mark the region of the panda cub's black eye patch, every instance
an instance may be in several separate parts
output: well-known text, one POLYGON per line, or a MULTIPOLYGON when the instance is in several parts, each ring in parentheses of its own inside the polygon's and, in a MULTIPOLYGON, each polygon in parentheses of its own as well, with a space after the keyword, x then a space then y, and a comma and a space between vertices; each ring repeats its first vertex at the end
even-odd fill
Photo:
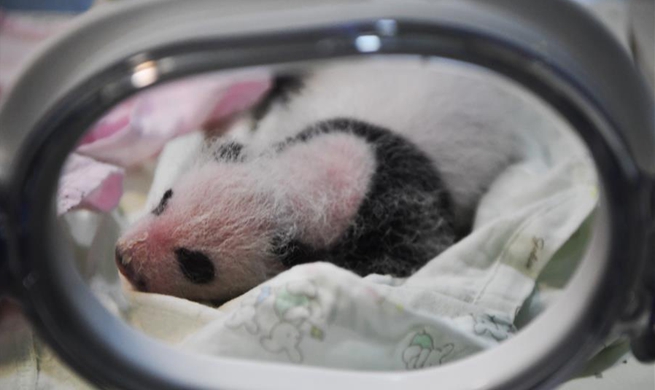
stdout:
POLYGON ((175 250, 175 255, 180 269, 186 278, 193 283, 198 284, 205 284, 211 282, 215 276, 215 269, 213 264, 209 258, 203 253, 198 251, 194 251, 184 248, 179 248, 175 250))
POLYGON ((156 217, 162 214, 165 209, 170 198, 172 197, 173 193, 172 189, 169 189, 164 193, 162 198, 156 208, 152 210, 152 215, 153 213, 156 217))

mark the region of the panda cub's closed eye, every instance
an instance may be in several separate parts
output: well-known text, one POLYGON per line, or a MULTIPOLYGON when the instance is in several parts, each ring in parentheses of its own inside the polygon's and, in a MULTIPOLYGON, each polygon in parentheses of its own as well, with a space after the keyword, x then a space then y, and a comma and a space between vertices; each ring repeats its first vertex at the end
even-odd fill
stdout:
POLYGON ((152 215, 153 213, 156 217, 162 214, 166 207, 169 200, 173 195, 173 193, 172 189, 168 189, 163 195, 161 199, 159 204, 152 211, 152 215))

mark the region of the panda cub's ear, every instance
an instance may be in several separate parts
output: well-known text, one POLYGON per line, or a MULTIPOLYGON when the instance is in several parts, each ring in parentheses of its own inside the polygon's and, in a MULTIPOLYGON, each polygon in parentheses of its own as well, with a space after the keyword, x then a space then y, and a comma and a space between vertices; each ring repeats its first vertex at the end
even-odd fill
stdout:
POLYGON ((296 239, 285 239, 285 237, 281 235, 275 235, 271 241, 272 253, 286 268, 290 268, 296 265, 317 261, 324 260, 325 253, 323 251, 317 250, 302 242, 296 239))
POLYGON ((158 205, 152 210, 152 214, 156 216, 158 216, 162 214, 166 208, 169 201, 171 197, 172 199, 173 193, 172 189, 168 189, 163 195, 158 205))
POLYGON ((307 72, 300 74, 282 74, 275 76, 271 88, 266 96, 252 109, 253 125, 252 130, 257 130, 259 123, 271 110, 276 103, 287 104, 291 100, 292 96, 297 95, 305 86, 305 81, 308 76, 307 72))
POLYGON ((245 159, 245 155, 243 151, 244 146, 241 144, 234 141, 229 141, 222 144, 216 148, 213 152, 213 156, 216 161, 221 162, 243 162, 245 159))
POLYGON ((308 71, 299 72, 286 74, 280 74, 276 75, 273 81, 273 86, 266 98, 274 100, 279 100, 285 103, 289 101, 292 95, 300 92, 305 86, 305 81, 309 75, 308 71))

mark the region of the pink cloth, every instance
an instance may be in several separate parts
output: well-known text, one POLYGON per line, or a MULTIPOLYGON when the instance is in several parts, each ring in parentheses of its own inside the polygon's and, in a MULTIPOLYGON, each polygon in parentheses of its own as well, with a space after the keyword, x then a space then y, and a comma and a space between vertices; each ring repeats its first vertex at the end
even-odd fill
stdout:
MULTIPOLYGON (((124 168, 137 164, 159 153, 167 141, 177 136, 200 129, 205 123, 214 123, 227 118, 254 105, 270 87, 269 74, 251 73, 213 74, 193 77, 159 86, 137 95, 120 104, 98 121, 81 140, 78 147, 66 163, 60 182, 57 206, 59 215, 74 209, 83 208, 108 212, 117 206, 123 191, 124 168)), ((18 13, 7 13, 0 10, 0 103, 25 62, 47 38, 66 28, 72 17, 34 16, 18 13)))

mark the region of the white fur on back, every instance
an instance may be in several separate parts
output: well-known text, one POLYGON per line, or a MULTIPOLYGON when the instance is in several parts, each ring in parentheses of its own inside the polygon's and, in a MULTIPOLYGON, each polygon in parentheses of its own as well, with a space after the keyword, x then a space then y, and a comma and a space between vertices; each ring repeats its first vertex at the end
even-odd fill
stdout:
POLYGON ((515 135, 526 129, 517 127, 527 122, 516 117, 529 115, 528 104, 509 90, 511 85, 489 75, 456 68, 448 64, 413 60, 374 59, 348 62, 318 68, 309 77, 299 94, 292 96, 288 104, 277 104, 260 123, 250 145, 256 150, 263 150, 319 121, 339 117, 348 117, 365 121, 397 132, 415 143, 434 160, 460 211, 468 214, 499 172, 515 157, 516 143, 515 135))

